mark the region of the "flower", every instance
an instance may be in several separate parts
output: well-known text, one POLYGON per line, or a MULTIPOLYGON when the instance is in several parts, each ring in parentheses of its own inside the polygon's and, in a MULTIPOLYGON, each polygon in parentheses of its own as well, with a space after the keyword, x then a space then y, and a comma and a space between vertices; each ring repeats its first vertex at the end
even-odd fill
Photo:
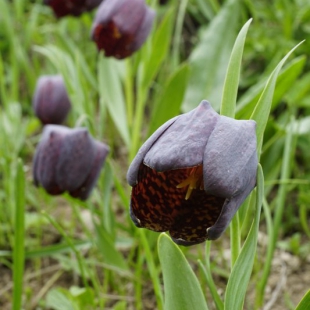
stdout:
POLYGON ((43 124, 61 124, 65 119, 71 108, 71 104, 68 96, 62 76, 58 75, 45 75, 47 76, 42 76, 38 79, 35 92, 33 98, 33 108, 37 117, 38 117, 43 124))
POLYGON ((85 12, 90 11, 98 6, 104 0, 44 0, 44 4, 50 6, 53 10, 56 17, 59 18, 69 15, 78 16, 85 12))
POLYGON ((139 49, 146 39, 151 29, 155 15, 154 11, 147 6, 144 0, 105 0, 99 7, 92 26, 92 39, 97 44, 98 50, 104 50, 106 56, 112 56, 119 59, 122 59, 129 56, 134 52, 139 49))
POLYGON ((71 129, 67 127, 58 125, 45 125, 41 141, 37 147, 33 162, 33 171, 34 181, 36 186, 42 186, 50 195, 58 195, 67 191, 72 196, 83 200, 87 199, 95 185, 106 157, 109 151, 108 146, 100 142, 93 139, 86 128, 79 128, 71 129))
POLYGON ((256 174, 257 164, 255 122, 251 120, 236 120, 228 117, 222 116, 215 112, 207 101, 202 101, 198 107, 188 113, 175 117, 164 124, 143 144, 130 166, 127 175, 127 181, 132 187, 130 214, 135 225, 159 232, 168 231, 175 243, 182 245, 190 245, 216 239, 224 232, 239 207, 256 185, 256 174))

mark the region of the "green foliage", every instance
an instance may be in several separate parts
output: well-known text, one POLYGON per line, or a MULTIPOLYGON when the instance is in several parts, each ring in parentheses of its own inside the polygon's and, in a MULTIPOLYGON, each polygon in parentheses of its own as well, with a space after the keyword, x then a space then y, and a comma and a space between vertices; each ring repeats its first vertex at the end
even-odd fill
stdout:
MULTIPOLYGON (((158 13, 152 31, 142 48, 131 57, 121 61, 106 57, 98 52, 89 34, 95 12, 88 12, 79 17, 54 18, 50 9, 38 0, 0 0, 0 274, 4 274, 9 283, 0 282, 0 306, 15 309, 138 309, 218 309, 260 309, 267 303, 265 292, 274 256, 280 251, 287 251, 305 264, 309 254, 310 118, 310 63, 308 58, 310 27, 310 4, 306 1, 172 0, 161 6, 157 0, 147 1, 158 13), (219 240, 186 249, 175 245, 167 235, 136 229, 129 216, 130 188, 125 182, 128 165, 145 139, 170 118, 195 108, 204 98, 221 114, 239 119, 254 119, 257 124, 258 150, 261 166, 258 170, 257 187, 239 210, 226 234, 219 240), (94 137, 109 144, 111 152, 90 199, 84 203, 67 195, 52 197, 33 185, 32 159, 43 128, 34 116, 31 102, 37 79, 44 74, 62 74, 72 103, 72 110, 65 124, 70 127, 86 126, 94 137), (269 240, 266 248, 257 243, 259 232, 269 240)), ((299 303, 289 286, 284 293, 296 310, 309 309, 309 291, 299 303)))
POLYGON ((166 234, 162 234, 159 238, 158 243, 159 256, 163 273, 164 286, 165 292, 165 310, 171 310, 175 309, 184 310, 191 309, 196 310, 207 310, 208 308, 205 300, 198 280, 192 270, 181 250, 176 246, 166 234))

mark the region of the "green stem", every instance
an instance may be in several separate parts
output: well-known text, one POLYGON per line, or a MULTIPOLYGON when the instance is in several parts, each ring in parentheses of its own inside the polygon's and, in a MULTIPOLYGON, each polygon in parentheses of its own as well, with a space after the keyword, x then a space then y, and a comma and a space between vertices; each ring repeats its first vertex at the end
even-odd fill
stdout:
POLYGON ((130 150, 129 156, 129 160, 132 161, 139 148, 140 140, 140 136, 142 125, 144 113, 145 102, 147 91, 144 89, 140 89, 138 90, 137 103, 134 121, 133 125, 132 136, 132 144, 130 150))
POLYGON ((142 230, 139 230, 140 234, 140 239, 142 242, 143 249, 145 253, 146 260, 151 277, 153 284, 154 289, 157 303, 157 308, 155 309, 162 310, 163 308, 163 298, 157 270, 156 271, 153 255, 149 246, 149 244, 146 238, 144 230, 140 229, 142 230))
POLYGON ((181 43, 183 26, 184 18, 186 11, 188 0, 182 0, 179 5, 174 34, 172 48, 172 58, 173 68, 175 68, 179 65, 180 53, 180 47, 181 43))
POLYGON ((13 260, 13 284, 14 282, 13 291, 13 310, 20 310, 22 306, 23 280, 24 276, 25 250, 24 246, 25 242, 25 178, 23 168, 23 164, 21 160, 18 161, 17 169, 15 191, 16 194, 15 199, 15 210, 14 237, 13 260))
POLYGON ((133 120, 134 107, 133 100, 134 97, 133 92, 133 83, 132 70, 132 66, 131 59, 127 59, 126 62, 126 71, 125 88, 125 92, 127 108, 127 119, 128 125, 130 129, 132 128, 133 120))
MULTIPOLYGON (((267 251, 267 257, 265 262, 261 279, 258 284, 257 289, 256 309, 262 306, 264 299, 265 290, 271 268, 272 260, 274 253, 280 229, 287 193, 288 183, 287 185, 285 182, 280 185, 277 199, 277 203, 275 211, 274 220, 272 224, 273 228, 268 231, 269 241, 267 251)), ((293 144, 293 132, 288 131, 286 136, 285 143, 283 159, 281 173, 281 180, 289 179, 291 172, 291 167, 290 163, 291 157, 294 152, 295 148, 293 144)), ((293 122, 294 120, 293 116, 291 122, 293 122)), ((268 226, 271 227, 270 223, 268 226)))
POLYGON ((240 251, 240 232, 239 217, 239 213, 236 213, 236 214, 233 219, 230 226, 230 234, 231 254, 231 269, 232 269, 239 255, 240 251))

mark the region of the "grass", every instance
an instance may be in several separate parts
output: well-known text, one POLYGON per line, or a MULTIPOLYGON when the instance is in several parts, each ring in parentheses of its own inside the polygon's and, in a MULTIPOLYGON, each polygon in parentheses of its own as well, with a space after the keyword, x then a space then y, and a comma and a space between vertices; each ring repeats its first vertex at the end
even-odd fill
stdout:
MULTIPOLYGON (((309 161, 308 148, 310 141, 309 115, 310 111, 308 40, 310 27, 307 18, 310 6, 297 1, 257 1, 171 0, 161 7, 158 1, 147 1, 157 12, 155 24, 149 37, 141 49, 130 58, 118 61, 99 54, 89 36, 94 11, 77 18, 69 17, 57 20, 50 9, 39 1, 21 0, 0 0, 0 237, 1 309, 145 309, 186 310, 185 303, 175 306, 184 296, 199 309, 261 309, 271 297, 265 291, 273 275, 273 260, 282 250, 300 261, 300 274, 310 271, 305 269, 309 246, 309 161), (240 209, 231 226, 220 240, 187 248, 175 246, 167 236, 135 228, 129 216, 130 188, 125 181, 127 168, 140 146, 159 126, 172 117, 195 108, 202 99, 208 99, 221 114, 242 119, 253 119, 257 122, 258 150, 261 166, 258 187, 240 209), (31 101, 37 79, 43 74, 63 74, 73 108, 65 124, 70 127, 86 126, 95 138, 109 144, 111 152, 90 199, 84 203, 68 196, 52 197, 32 184, 32 159, 43 128, 32 112, 31 101), (256 243, 262 233, 270 241, 266 247, 256 243), (195 289, 186 289, 190 282, 195 289), (305 38, 304 43, 293 49, 305 38)), ((287 287, 281 296, 288 300, 280 309, 294 309, 299 303, 292 288, 287 287)), ((309 298, 309 292, 297 309, 306 309, 309 298)), ((309 290, 304 286, 299 299, 309 290)))

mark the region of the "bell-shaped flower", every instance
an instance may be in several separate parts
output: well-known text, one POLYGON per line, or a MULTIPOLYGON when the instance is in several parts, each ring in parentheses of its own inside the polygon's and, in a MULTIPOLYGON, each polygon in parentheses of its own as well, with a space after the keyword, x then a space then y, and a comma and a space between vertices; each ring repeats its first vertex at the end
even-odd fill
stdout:
POLYGON ((99 7, 96 14, 92 27, 92 38, 99 50, 104 50, 106 57, 112 56, 119 59, 122 59, 129 56, 141 47, 151 30, 155 14, 154 11, 145 4, 145 0, 104 0, 99 7))
POLYGON ((85 12, 90 11, 98 6, 104 0, 44 0, 44 4, 50 6, 53 10, 56 17, 59 18, 69 15, 76 16, 78 16, 85 12))
POLYGON ((36 115, 44 125, 47 124, 61 124, 66 118, 71 108, 71 104, 66 89, 63 79, 61 75, 46 75, 42 76, 38 79, 32 103, 34 111, 36 115))
POLYGON ((58 195, 67 192, 72 196, 83 200, 87 199, 96 183, 109 150, 108 146, 100 142, 93 139, 86 128, 79 128, 71 129, 67 127, 58 125, 46 125, 44 129, 41 140, 37 147, 33 162, 33 171, 34 181, 36 186, 42 186, 50 195, 58 195))
POLYGON ((127 181, 132 187, 130 214, 135 225, 159 232, 168 231, 175 242, 182 245, 190 245, 199 243, 204 241, 217 239, 226 229, 237 210, 256 185, 256 171, 258 162, 256 151, 256 123, 251 120, 237 120, 220 115, 214 111, 207 101, 202 101, 197 108, 185 114, 173 118, 160 127, 142 146, 130 166, 127 175, 127 181))

